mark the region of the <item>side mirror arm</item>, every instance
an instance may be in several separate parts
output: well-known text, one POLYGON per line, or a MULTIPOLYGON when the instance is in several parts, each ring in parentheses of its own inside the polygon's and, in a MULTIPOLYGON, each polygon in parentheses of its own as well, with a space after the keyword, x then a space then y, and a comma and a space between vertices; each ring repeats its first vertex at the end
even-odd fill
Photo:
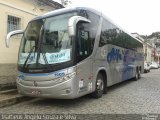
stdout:
POLYGON ((14 35, 19 34, 23 34, 24 32, 24 30, 18 30, 10 32, 9 32, 6 37, 5 43, 6 41, 6 47, 9 48, 10 38, 14 35))

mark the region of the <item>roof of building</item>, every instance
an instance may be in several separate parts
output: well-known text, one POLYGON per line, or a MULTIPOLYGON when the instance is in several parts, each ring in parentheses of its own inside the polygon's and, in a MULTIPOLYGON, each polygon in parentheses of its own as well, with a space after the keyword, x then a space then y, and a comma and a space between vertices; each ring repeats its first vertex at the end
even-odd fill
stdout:
POLYGON ((51 6, 55 8, 56 9, 60 9, 65 7, 61 4, 52 0, 36 0, 43 3, 49 6, 51 6))

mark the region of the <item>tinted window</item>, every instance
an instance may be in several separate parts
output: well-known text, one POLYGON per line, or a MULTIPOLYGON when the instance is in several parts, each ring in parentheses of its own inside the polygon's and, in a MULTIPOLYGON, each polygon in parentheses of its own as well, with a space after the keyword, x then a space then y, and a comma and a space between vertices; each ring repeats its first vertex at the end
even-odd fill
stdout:
POLYGON ((91 12, 83 10, 80 10, 79 13, 79 15, 85 17, 91 21, 90 23, 86 23, 80 22, 77 24, 77 60, 78 62, 86 58, 91 55, 92 51, 93 51, 94 45, 95 40, 98 27, 99 20, 99 16, 91 12))
POLYGON ((112 32, 111 34, 112 30, 112 24, 109 22, 105 20, 103 20, 102 29, 100 39, 99 45, 100 47, 105 45, 110 41, 112 40, 112 32))
POLYGON ((89 38, 89 36, 88 25, 86 25, 90 23, 78 23, 77 28, 77 56, 81 58, 78 59, 83 59, 87 57, 91 54, 91 48, 92 50, 91 46, 91 42, 89 38))
POLYGON ((97 15, 89 11, 84 10, 80 10, 79 13, 79 15, 84 17, 90 20, 91 21, 88 25, 87 23, 86 29, 88 29, 89 33, 89 38, 91 42, 92 46, 91 44, 92 47, 91 50, 93 50, 93 48, 94 44, 97 31, 98 27, 99 23, 98 25, 100 17, 97 15))
POLYGON ((114 25, 108 21, 104 19, 103 21, 101 34, 100 38, 99 47, 101 47, 107 44, 111 44, 122 47, 129 49, 131 49, 136 50, 138 46, 139 48, 141 45, 141 43, 140 43, 128 34, 118 28, 114 25))

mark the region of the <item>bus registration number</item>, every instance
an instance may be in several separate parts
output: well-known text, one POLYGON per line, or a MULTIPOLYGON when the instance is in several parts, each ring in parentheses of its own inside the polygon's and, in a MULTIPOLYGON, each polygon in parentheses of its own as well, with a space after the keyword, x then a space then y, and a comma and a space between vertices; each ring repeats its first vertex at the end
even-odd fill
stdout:
POLYGON ((41 92, 37 90, 33 90, 32 93, 32 95, 36 96, 41 94, 41 92))

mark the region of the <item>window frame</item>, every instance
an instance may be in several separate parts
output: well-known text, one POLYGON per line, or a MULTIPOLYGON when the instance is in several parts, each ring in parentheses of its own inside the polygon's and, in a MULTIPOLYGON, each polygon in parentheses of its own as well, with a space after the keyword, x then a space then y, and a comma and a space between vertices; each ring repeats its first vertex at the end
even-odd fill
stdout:
MULTIPOLYGON (((76 46, 75 44, 76 48, 76 55, 75 53, 76 59, 76 63, 78 63, 84 60, 90 56, 92 55, 96 42, 96 38, 98 30, 99 24, 96 23, 99 23, 100 19, 100 16, 97 14, 91 11, 87 10, 80 10, 78 11, 79 13, 78 15, 86 18, 92 21, 90 22, 92 23, 87 23, 88 25, 88 37, 89 35, 87 43, 91 44, 89 46, 88 48, 87 46, 87 50, 88 54, 81 57, 77 57, 78 52, 77 47, 78 42, 77 41, 78 33, 77 29, 78 30, 76 26, 76 46)), ((77 26, 79 23, 81 22, 77 23, 77 26)))
POLYGON ((7 33, 11 32, 12 31, 21 29, 22 25, 22 18, 18 16, 10 14, 7 14, 7 22, 6 20, 7 26, 7 33), (14 26, 13 23, 17 25, 16 26, 14 29, 13 26, 14 26), (10 20, 9 21, 9 16, 10 18, 11 19, 12 17, 12 20, 10 20), (15 20, 17 21, 14 21, 15 20), (9 24, 9 22, 10 22, 10 23, 9 24))

